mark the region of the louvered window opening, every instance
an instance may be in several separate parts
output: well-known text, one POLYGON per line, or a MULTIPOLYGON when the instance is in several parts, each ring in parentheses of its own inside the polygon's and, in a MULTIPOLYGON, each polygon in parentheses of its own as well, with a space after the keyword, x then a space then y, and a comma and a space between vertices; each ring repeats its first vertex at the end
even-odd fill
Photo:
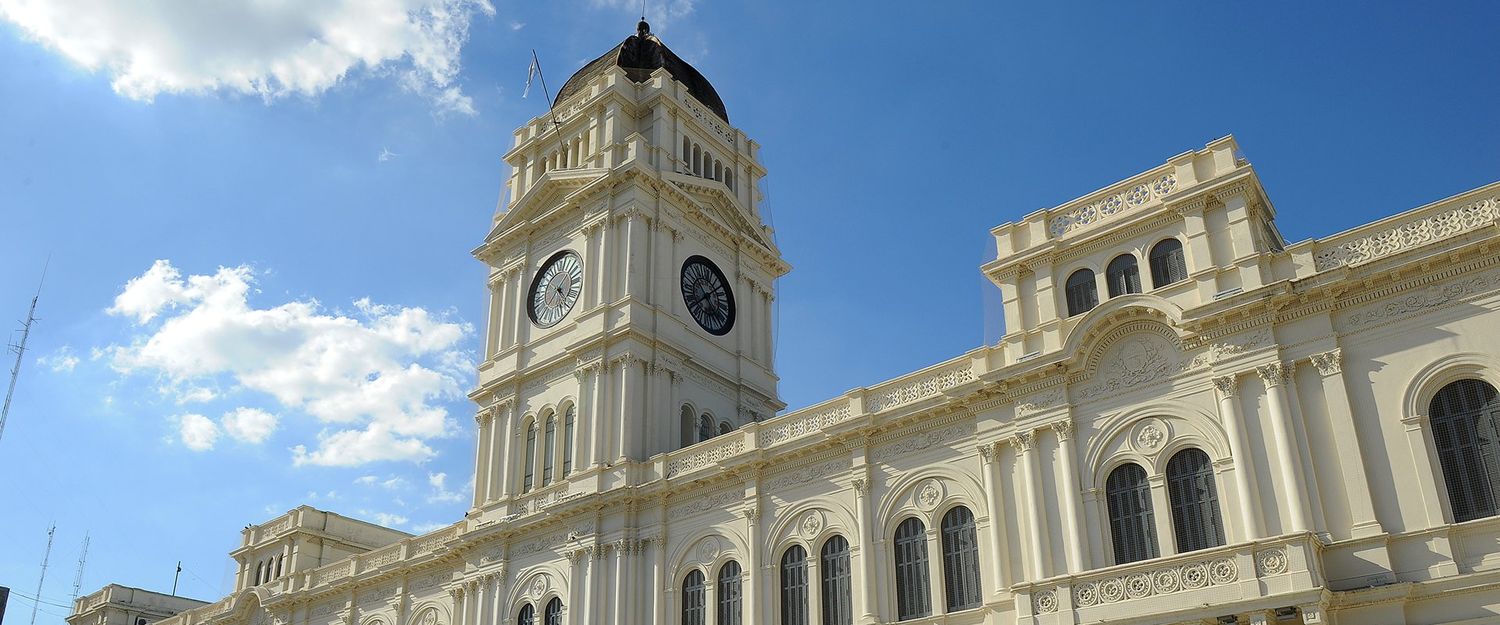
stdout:
POLYGON ((852 625, 852 614, 851 571, 849 544, 842 536, 835 535, 827 540, 822 547, 820 558, 822 616, 822 625, 852 625))
POLYGON ((1220 546, 1226 542, 1212 464, 1207 454, 1198 449, 1190 448, 1176 453, 1167 464, 1168 492, 1172 507, 1172 516, 1178 553, 1182 553, 1220 546))
POLYGON ((895 558, 898 620, 906 620, 930 615, 931 611, 927 545, 924 526, 917 518, 908 518, 898 526, 895 536, 895 558))
POLYGON ((781 625, 808 625, 809 617, 808 597, 809 593, 806 554, 801 546, 793 546, 785 552, 781 561, 781 625))
POLYGON ((1151 250, 1149 259, 1152 278, 1154 288, 1159 288, 1188 278, 1182 243, 1176 239, 1166 239, 1157 243, 1151 250))
POLYGON ((949 612, 979 607, 982 603, 976 526, 972 512, 966 507, 958 506, 944 514, 941 525, 942 537, 943 565, 946 605, 949 612))
POLYGON ((697 569, 688 574, 683 583, 682 600, 682 625, 706 625, 705 592, 705 579, 703 573, 697 569))
POLYGON ((1124 254, 1115 258, 1108 266, 1106 276, 1109 297, 1116 297, 1127 294, 1141 293, 1141 286, 1138 265, 1134 256, 1130 254, 1124 254))
POLYGON ((1461 522, 1500 515, 1500 455, 1500 400, 1494 387, 1482 380, 1466 379, 1448 384, 1435 395, 1430 405, 1430 422, 1455 521, 1461 522))
POLYGON ((560 598, 554 597, 548 603, 544 611, 544 625, 562 625, 562 603, 560 598))
POLYGON ((545 486, 551 483, 553 478, 553 465, 555 454, 556 432, 556 421, 554 417, 549 415, 545 421, 543 459, 542 480, 542 485, 545 486))
POLYGON ((575 420, 576 412, 574 406, 569 406, 565 418, 564 425, 563 448, 563 466, 562 470, 564 477, 572 472, 573 465, 573 444, 575 428, 575 420))
POLYGON ((1086 312, 1097 306, 1098 302, 1094 273, 1090 270, 1085 269, 1074 272, 1067 280, 1065 291, 1069 316, 1075 316, 1086 312))
POLYGON ((1116 565, 1158 557, 1158 551, 1149 486, 1144 469, 1134 464, 1125 464, 1112 471, 1106 482, 1106 495, 1110 519, 1110 527, 1116 565))
POLYGON ((742 591, 741 567, 734 561, 729 561, 721 567, 718 577, 716 595, 717 609, 715 625, 742 625, 742 604, 743 600, 742 591))
POLYGON ((534 607, 530 604, 526 604, 521 609, 516 620, 517 625, 536 625, 534 607))
POLYGON ((711 416, 705 413, 699 417, 699 423, 698 442, 707 441, 715 436, 714 422, 711 416))
POLYGON ((524 458, 523 492, 530 491, 534 484, 534 474, 536 454, 536 427, 534 422, 527 425, 526 444, 524 458))

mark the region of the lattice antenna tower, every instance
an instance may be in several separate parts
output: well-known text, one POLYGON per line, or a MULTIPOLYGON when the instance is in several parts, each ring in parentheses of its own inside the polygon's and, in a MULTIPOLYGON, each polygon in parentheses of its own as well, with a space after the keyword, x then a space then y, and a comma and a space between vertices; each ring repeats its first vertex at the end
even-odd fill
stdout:
POLYGON ((36 320, 35 313, 41 290, 45 280, 47 264, 51 264, 49 259, 43 270, 42 277, 36 293, 32 299, 26 319, 22 324, 20 340, 9 345, 9 350, 16 354, 16 361, 11 373, 8 390, 3 405, 0 409, 0 439, 3 439, 4 430, 26 349, 26 345, 32 325, 36 320))
POLYGON ((90 542, 90 538, 87 532, 83 540, 74 581, 73 586, 72 598, 75 602, 80 593, 88 550, 90 542))
POLYGON ((41 565, 41 569, 30 621, 31 625, 35 625, 37 611, 41 603, 42 590, 54 537, 55 531, 55 523, 49 527, 47 545, 41 565))

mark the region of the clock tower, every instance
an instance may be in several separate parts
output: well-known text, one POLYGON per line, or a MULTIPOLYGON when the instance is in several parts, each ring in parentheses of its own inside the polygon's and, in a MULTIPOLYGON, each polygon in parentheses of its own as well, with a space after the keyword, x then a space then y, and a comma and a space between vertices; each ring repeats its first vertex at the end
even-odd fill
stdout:
POLYGON ((514 146, 503 157, 511 169, 501 206, 476 256, 489 267, 489 316, 477 388, 470 395, 480 405, 473 517, 497 520, 535 512, 566 499, 651 481, 650 457, 699 442, 775 414, 780 408, 772 350, 774 281, 789 271, 760 215, 757 182, 767 173, 758 160, 758 145, 730 124, 725 106, 707 79, 663 44, 642 21, 634 34, 578 71, 562 86, 549 112, 516 129, 514 146))

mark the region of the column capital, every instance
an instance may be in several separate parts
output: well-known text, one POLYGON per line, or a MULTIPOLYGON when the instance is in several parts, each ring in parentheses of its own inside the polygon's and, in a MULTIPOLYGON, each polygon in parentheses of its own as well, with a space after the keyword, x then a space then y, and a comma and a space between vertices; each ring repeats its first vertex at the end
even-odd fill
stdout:
POLYGON ((995 448, 993 443, 985 443, 977 446, 977 450, 982 459, 985 464, 988 464, 994 460, 995 448))
POLYGON ((1066 441, 1070 439, 1074 432, 1074 425, 1071 420, 1067 418, 1053 422, 1049 425, 1054 431, 1060 440, 1066 441))
POLYGON ((1012 444, 1023 452, 1030 452, 1034 439, 1034 434, 1030 431, 1022 431, 1013 435, 1011 439, 1012 444))
POLYGON ((850 482, 858 495, 863 496, 868 493, 869 484, 867 478, 863 477, 856 477, 850 482))
POLYGON ((1255 369, 1268 388, 1271 387, 1282 386, 1291 379, 1295 369, 1295 363, 1291 362, 1273 362, 1275 363, 1259 366, 1255 369))
POLYGON ((1233 374, 1213 377, 1212 381, 1221 398, 1231 398, 1235 396, 1237 392, 1237 375, 1233 374))
POLYGON ((1341 372, 1341 359, 1342 361, 1341 349, 1336 349, 1321 353, 1312 355, 1311 360, 1312 364, 1325 376, 1335 375, 1341 372))

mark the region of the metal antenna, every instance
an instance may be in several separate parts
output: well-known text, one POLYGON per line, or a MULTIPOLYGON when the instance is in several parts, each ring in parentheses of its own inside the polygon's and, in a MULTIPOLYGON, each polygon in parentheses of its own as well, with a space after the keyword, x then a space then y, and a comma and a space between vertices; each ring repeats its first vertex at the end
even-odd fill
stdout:
POLYGON ((38 609, 41 602, 42 589, 54 536, 55 530, 55 523, 48 529, 48 539, 44 558, 41 564, 41 574, 39 578, 36 594, 36 599, 33 603, 33 611, 31 615, 31 625, 35 625, 35 621, 38 609))
POLYGON ((3 438, 4 428, 10 407, 23 360, 30 329, 36 320, 35 312, 50 260, 49 256, 44 268, 36 293, 32 299, 26 320, 22 324, 22 331, 20 341, 9 346, 10 350, 16 354, 16 361, 12 370, 8 389, 3 405, 0 409, 0 438, 3 438))
POLYGON ((75 602, 80 593, 83 577, 85 564, 90 541, 87 531, 83 540, 74 581, 73 588, 72 598, 75 602))

